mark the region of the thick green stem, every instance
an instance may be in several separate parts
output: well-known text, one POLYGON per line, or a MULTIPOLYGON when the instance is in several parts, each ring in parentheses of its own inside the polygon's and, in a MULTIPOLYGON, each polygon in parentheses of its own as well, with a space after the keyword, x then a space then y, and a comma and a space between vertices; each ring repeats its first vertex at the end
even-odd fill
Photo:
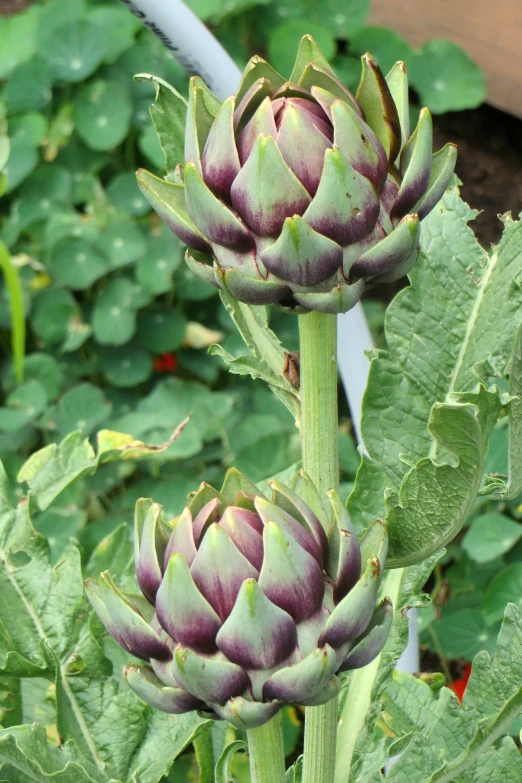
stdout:
MULTIPOLYGON (((367 712, 372 700, 372 692, 375 679, 380 664, 381 654, 368 665, 352 672, 339 722, 337 742, 335 777, 335 783, 348 783, 356 742, 359 734, 364 725, 367 712)), ((395 607, 397 603, 404 569, 395 569, 387 573, 383 581, 382 594, 390 597, 395 607)))
POLYGON ((281 713, 279 712, 269 721, 260 727, 247 730, 249 759, 250 765, 251 783, 284 783, 285 777, 285 762, 281 713))
MULTIPOLYGON (((303 466, 325 501, 327 491, 338 486, 339 475, 338 458, 337 361, 337 341, 336 316, 314 312, 299 317, 300 347, 300 361, 302 420, 301 434, 303 466)), ((333 699, 324 706, 306 708, 303 783, 333 783, 335 771, 335 756, 337 721, 337 699, 333 699)))

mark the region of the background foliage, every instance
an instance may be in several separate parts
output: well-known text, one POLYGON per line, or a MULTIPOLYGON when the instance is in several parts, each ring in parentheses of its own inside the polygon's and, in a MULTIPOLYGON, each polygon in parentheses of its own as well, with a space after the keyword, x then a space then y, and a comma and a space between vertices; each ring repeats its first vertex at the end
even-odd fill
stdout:
MULTIPOLYGON (((195 279, 182 262, 184 247, 156 221, 136 186, 133 173, 140 164, 162 172, 165 163, 147 110, 154 97, 152 85, 132 81, 136 71, 157 74, 186 93, 187 76, 160 44, 117 0, 49 0, 35 3, 19 15, 0 20, 0 136, 1 238, 8 247, 22 284, 27 336, 23 383, 17 381, 11 353, 11 310, 7 286, 0 289, 0 378, 3 398, 0 410, 0 456, 11 480, 32 450, 61 440, 74 429, 91 438, 103 427, 129 433, 148 443, 163 443, 189 411, 195 411, 193 422, 166 452, 140 464, 131 460, 108 462, 90 476, 88 470, 45 509, 32 514, 36 529, 48 537, 51 568, 62 562, 75 538, 83 568, 100 571, 99 543, 108 535, 127 554, 127 536, 120 524, 129 521, 136 498, 152 494, 171 515, 179 512, 186 495, 201 479, 219 482, 226 466, 233 463, 259 481, 289 467, 299 459, 299 441, 291 417, 260 382, 247 382, 227 374, 219 357, 206 355, 209 344, 218 342, 234 356, 245 352, 234 326, 214 291, 195 279)), ((242 68, 251 53, 267 54, 283 74, 290 70, 297 42, 304 32, 312 33, 346 84, 355 89, 360 74, 359 56, 369 48, 386 71, 397 58, 406 61, 417 105, 427 105, 436 113, 476 106, 484 99, 483 75, 459 48, 449 42, 433 41, 414 51, 394 32, 366 25, 370 4, 365 0, 226 0, 193 0, 189 4, 212 29, 242 68)), ((459 667, 445 659, 469 660, 481 649, 493 651, 506 600, 519 601, 522 594, 522 498, 498 501, 482 497, 475 505, 465 532, 451 546, 432 577, 433 605, 421 611, 422 639, 439 657, 432 666, 445 668, 448 679, 458 677, 459 667)), ((55 710, 62 704, 54 666, 47 658, 38 663, 46 675, 22 682, 23 707, 10 703, 14 690, 6 685, 4 726, 37 719, 56 738, 55 710)), ((360 462, 346 415, 339 431, 343 488, 346 497, 360 462)), ((507 429, 500 425, 494 432, 485 472, 506 475, 507 429)), ((297 350, 296 319, 272 312, 271 324, 288 350, 297 350)), ((381 348, 385 346, 382 304, 368 301, 368 314, 381 348)), ((296 711, 286 715, 287 749, 291 757, 301 729, 296 711)), ((121 694, 123 709, 130 710, 130 694, 121 694)), ((13 501, 23 493, 12 484, 13 501)), ((177 763, 192 765, 190 757, 177 763)))

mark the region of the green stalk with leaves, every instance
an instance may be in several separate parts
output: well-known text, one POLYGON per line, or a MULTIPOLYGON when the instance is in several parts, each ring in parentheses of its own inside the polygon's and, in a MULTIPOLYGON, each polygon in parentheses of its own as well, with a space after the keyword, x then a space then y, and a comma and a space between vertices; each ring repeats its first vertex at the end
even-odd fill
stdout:
MULTIPOLYGON (((4 591, 23 619, 22 632, 3 635, 0 660, 5 678, 46 677, 56 685, 57 725, 65 747, 51 747, 40 730, 22 726, 0 732, 1 774, 16 770, 42 783, 69 769, 81 783, 157 783, 185 747, 193 741, 200 778, 225 783, 234 778, 234 754, 246 746, 238 739, 227 744, 217 725, 246 733, 252 783, 343 783, 384 780, 387 761, 394 755, 393 780, 409 783, 461 780, 478 783, 498 768, 515 780, 522 763, 512 740, 502 737, 522 710, 521 614, 509 605, 494 659, 478 654, 463 708, 446 688, 393 671, 407 640, 407 610, 426 601, 421 591, 443 548, 463 526, 478 492, 513 496, 519 486, 521 341, 514 339, 522 316, 522 297, 516 285, 522 246, 520 224, 506 218, 506 235, 491 257, 480 250, 466 225, 471 216, 453 185, 445 196, 456 158, 452 144, 432 156, 431 116, 425 109, 410 133, 407 76, 401 62, 385 77, 370 56, 363 57, 362 79, 355 98, 339 81, 312 39, 305 35, 289 82, 258 57, 249 62, 237 95, 220 103, 197 76, 192 79, 188 103, 163 80, 155 78, 158 99, 152 115, 166 156, 166 179, 139 171, 140 187, 162 219, 186 244, 189 269, 217 288, 247 347, 247 355, 235 356, 215 347, 232 372, 266 382, 293 415, 301 436, 302 468, 292 476, 276 476, 261 485, 230 467, 219 490, 205 482, 191 492, 181 513, 171 520, 155 500, 142 497, 136 506, 132 559, 125 534, 116 531, 101 543, 86 565, 87 594, 96 615, 83 627, 80 559, 74 544, 55 566, 42 536, 33 536, 30 514, 45 511, 66 487, 104 462, 162 453, 171 443, 154 448, 115 432, 100 433, 97 453, 77 433, 37 453, 20 469, 19 480, 28 483, 28 502, 13 509, 3 478, 1 529, 4 591), (411 283, 390 305, 386 326, 388 350, 374 352, 361 427, 367 449, 347 504, 339 496, 336 315, 353 307, 368 286, 397 280, 409 272, 411 283), (510 475, 483 482, 488 439, 497 422, 507 414, 510 427, 510 475), (281 711, 291 704, 306 708, 304 756, 286 770, 281 711), (287 353, 269 326, 265 306, 271 303, 299 318, 300 355, 287 353), (114 703, 107 742, 107 717, 89 709, 95 687, 102 703, 114 703), (490 376, 510 373, 509 394, 487 384, 490 376), (67 598, 58 629, 54 612, 67 598), (60 578, 65 569, 75 591, 60 578)), ((9 609, 0 605, 0 621, 11 629, 9 609)))

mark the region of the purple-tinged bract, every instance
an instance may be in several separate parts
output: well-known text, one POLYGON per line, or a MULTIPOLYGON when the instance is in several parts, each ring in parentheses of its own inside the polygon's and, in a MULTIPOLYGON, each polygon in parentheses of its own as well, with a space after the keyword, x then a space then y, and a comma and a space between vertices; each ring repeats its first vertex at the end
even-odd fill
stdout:
MULTIPOLYGON (((137 181, 153 207, 180 240, 189 246, 186 262, 195 274, 241 301, 254 305, 279 303, 289 310, 340 313, 353 307, 369 284, 394 281, 408 273, 419 255, 420 221, 431 211, 445 191, 454 170, 457 149, 451 143, 432 156, 432 123, 429 109, 422 109, 416 129, 410 134, 407 74, 403 63, 397 63, 386 78, 370 55, 363 56, 361 81, 355 97, 341 84, 310 35, 303 37, 292 74, 288 82, 260 57, 251 58, 236 94, 221 103, 197 76, 191 80, 188 107, 179 95, 176 104, 176 127, 185 122, 185 148, 177 169, 164 180, 141 169, 137 181)), ((169 134, 164 119, 160 137, 167 155, 169 147, 169 134)))
MULTIPOLYGON (((145 498, 137 502, 135 522, 135 559, 137 580, 144 597, 122 592, 107 572, 87 583, 88 597, 107 630, 124 649, 147 663, 127 665, 125 674, 129 684, 151 707, 176 714, 198 709, 217 718, 225 718, 239 728, 251 728, 265 723, 286 703, 317 706, 331 699, 340 689, 339 672, 364 666, 381 651, 390 629, 393 608, 387 598, 376 604, 387 548, 387 533, 381 520, 370 526, 359 544, 347 511, 335 492, 329 493, 334 522, 330 535, 327 515, 321 510, 321 521, 295 491, 275 481, 270 482, 273 495, 269 502, 244 475, 231 468, 220 493, 204 483, 191 497, 181 516, 168 523, 163 519, 161 506, 145 498)), ((307 476, 299 473, 296 482, 315 496, 314 509, 323 508, 307 476)))

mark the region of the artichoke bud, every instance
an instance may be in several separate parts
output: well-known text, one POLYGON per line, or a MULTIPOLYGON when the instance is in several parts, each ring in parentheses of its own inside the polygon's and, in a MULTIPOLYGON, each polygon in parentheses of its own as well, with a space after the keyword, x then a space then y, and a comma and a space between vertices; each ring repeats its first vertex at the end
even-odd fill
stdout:
POLYGON ((159 505, 146 498, 137 502, 135 525, 135 561, 137 581, 144 597, 122 592, 108 573, 87 582, 88 599, 109 633, 125 650, 146 663, 131 663, 124 671, 129 685, 145 702, 164 712, 179 713, 199 709, 217 718, 225 718, 238 728, 251 728, 265 723, 285 704, 317 705, 327 702, 340 690, 339 672, 364 666, 379 654, 387 638, 393 613, 389 599, 377 603, 387 547, 386 527, 379 520, 368 528, 360 544, 345 506, 335 492, 329 492, 333 529, 329 536, 318 516, 295 490, 308 481, 308 492, 317 493, 303 472, 296 477, 292 488, 271 480, 272 497, 268 500, 244 475, 231 468, 220 492, 205 484, 189 496, 189 502, 180 516, 166 524, 159 505))
MULTIPOLYGON (((403 62, 396 63, 386 78, 368 53, 362 59, 362 75, 356 97, 340 82, 310 35, 303 37, 289 82, 260 57, 253 57, 246 67, 237 94, 220 103, 198 76, 191 80, 187 108, 181 100, 176 103, 176 128, 185 121, 185 167, 169 173, 167 182, 141 169, 138 173, 138 184, 156 212, 188 248, 186 262, 193 273, 241 301, 256 305, 277 303, 287 311, 341 313, 356 305, 367 285, 397 280, 411 270, 419 254, 420 221, 435 207, 450 181, 456 161, 456 146, 450 145, 432 156, 432 125, 429 109, 422 109, 416 129, 410 133, 407 74, 403 62)), ((166 150, 170 147, 163 120, 161 137, 166 150)))

